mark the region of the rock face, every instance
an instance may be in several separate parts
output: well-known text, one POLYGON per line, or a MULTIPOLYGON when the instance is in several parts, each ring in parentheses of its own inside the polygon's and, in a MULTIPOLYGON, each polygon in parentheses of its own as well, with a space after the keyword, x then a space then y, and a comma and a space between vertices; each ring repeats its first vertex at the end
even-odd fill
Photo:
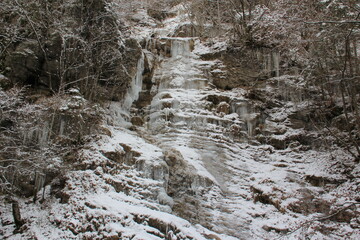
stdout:
MULTIPOLYGON (((47 102, 41 102, 49 107, 51 111, 47 116, 42 119, 41 125, 35 126, 33 131, 29 131, 26 135, 25 139, 30 142, 38 142, 39 145, 45 146, 53 141, 58 142, 62 145, 73 144, 77 144, 81 143, 83 137, 92 133, 96 132, 96 126, 101 122, 101 117, 97 116, 98 112, 96 105, 91 104, 82 97, 78 89, 70 89, 69 95, 65 95, 60 99, 51 99, 47 102)), ((37 102, 38 104, 42 101, 48 101, 44 99, 37 102)))
POLYGON ((6 58, 6 67, 10 68, 8 72, 9 77, 19 83, 24 84, 36 84, 39 75, 41 71, 41 67, 43 63, 44 59, 43 53, 42 53, 38 43, 36 40, 29 40, 18 45, 13 53, 6 58))
MULTIPOLYGON (((22 14, 17 15, 5 11, 6 16, 4 24, 0 26, 6 32, 5 27, 14 28, 16 33, 19 27, 15 24, 18 20, 24 22, 24 36, 19 37, 17 42, 13 42, 12 38, 2 38, 2 45, 8 47, 0 59, 2 63, 0 70, 15 83, 36 87, 46 87, 55 92, 62 92, 71 87, 77 87, 87 99, 110 100, 120 101, 124 96, 129 85, 136 73, 138 60, 141 56, 141 49, 136 40, 128 38, 122 38, 121 33, 122 29, 117 23, 118 19, 115 14, 107 5, 106 1, 91 1, 87 4, 83 1, 75 1, 69 6, 63 3, 52 3, 52 7, 48 8, 40 3, 24 4, 23 8, 27 11, 31 18, 37 9, 47 8, 47 12, 42 14, 45 19, 38 19, 48 21, 49 26, 38 25, 34 28, 27 18, 22 19, 22 14), (55 24, 55 19, 61 21, 63 25, 55 24), (48 17, 49 13, 53 16, 48 17)), ((8 2, 9 7, 15 4, 8 2)))
POLYGON ((261 86, 266 78, 278 76, 280 75, 280 55, 275 50, 273 51, 266 49, 253 49, 244 47, 240 49, 235 47, 229 47, 228 49, 213 53, 207 53, 202 55, 202 59, 218 59, 222 61, 220 66, 215 65, 211 72, 212 82, 217 88, 228 90, 239 87, 248 87, 261 86))

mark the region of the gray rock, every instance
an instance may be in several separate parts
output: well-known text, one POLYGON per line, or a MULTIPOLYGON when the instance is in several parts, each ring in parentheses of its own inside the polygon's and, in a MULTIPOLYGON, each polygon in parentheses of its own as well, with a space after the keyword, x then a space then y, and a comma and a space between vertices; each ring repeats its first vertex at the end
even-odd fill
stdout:
POLYGON ((0 75, 0 88, 5 89, 3 90, 7 90, 10 89, 13 85, 10 79, 1 74, 0 75))
POLYGON ((222 102, 218 104, 217 108, 217 112, 220 113, 229 114, 230 112, 230 106, 229 104, 225 102, 222 102))
POLYGON ((18 83, 25 84, 33 84, 37 82, 39 74, 41 70, 41 66, 44 59, 41 49, 37 41, 33 40, 27 40, 27 41, 20 43, 16 48, 14 52, 7 56, 6 61, 6 65, 10 70, 8 76, 13 80, 18 83))

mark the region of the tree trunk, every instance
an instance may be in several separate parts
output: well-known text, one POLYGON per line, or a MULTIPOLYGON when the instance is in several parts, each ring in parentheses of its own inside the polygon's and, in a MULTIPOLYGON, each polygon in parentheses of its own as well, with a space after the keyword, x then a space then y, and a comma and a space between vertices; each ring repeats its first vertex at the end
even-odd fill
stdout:
POLYGON ((17 201, 14 201, 12 204, 12 211, 14 220, 16 227, 16 229, 19 229, 24 223, 25 222, 21 219, 21 215, 19 205, 17 201))

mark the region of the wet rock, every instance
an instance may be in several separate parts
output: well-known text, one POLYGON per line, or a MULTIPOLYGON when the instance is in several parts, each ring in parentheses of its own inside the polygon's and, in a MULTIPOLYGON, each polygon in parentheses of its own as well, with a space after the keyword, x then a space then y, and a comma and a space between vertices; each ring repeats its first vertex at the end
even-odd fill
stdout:
POLYGON ((140 109, 150 105, 151 101, 152 101, 153 97, 150 92, 151 91, 141 91, 139 94, 138 101, 137 99, 134 103, 136 107, 140 109))
POLYGON ((180 26, 175 30, 174 37, 200 37, 201 33, 198 31, 201 29, 199 29, 192 24, 184 24, 180 26))
POLYGON ((312 110, 301 110, 293 113, 288 116, 290 122, 289 126, 293 128, 294 129, 306 128, 311 127, 308 125, 311 125, 311 117, 313 114, 312 110))
POLYGON ((107 184, 113 186, 116 192, 123 192, 128 195, 131 190, 131 183, 127 182, 119 181, 117 181, 113 179, 106 179, 107 184))
POLYGON ((246 93, 245 97, 251 100, 256 100, 260 101, 265 102, 268 100, 266 94, 267 93, 263 90, 258 89, 254 88, 252 88, 246 93))
POLYGON ((49 37, 45 43, 44 49, 46 49, 46 60, 45 58, 43 64, 41 67, 41 72, 37 83, 47 87, 52 90, 56 90, 60 87, 59 68, 59 59, 62 53, 64 55, 63 45, 63 41, 62 36, 60 32, 55 32, 52 30, 48 30, 51 32, 49 37))
POLYGON ((123 163, 125 160, 125 152, 113 151, 101 151, 101 152, 104 156, 112 161, 119 163, 123 163))
POLYGON ((166 153, 165 151, 164 158, 165 162, 167 163, 169 167, 174 167, 174 166, 179 164, 182 165, 184 164, 182 156, 180 152, 176 151, 167 151, 166 153))
POLYGON ((161 99, 169 99, 173 97, 168 93, 164 93, 166 94, 162 95, 161 99))
POLYGON ((310 175, 306 175, 305 178, 305 180, 314 186, 320 187, 318 186, 321 186, 322 187, 328 184, 340 185, 341 184, 347 181, 344 179, 334 178, 330 176, 322 176, 310 175))
POLYGON ((256 140, 263 144, 267 144, 272 146, 276 149, 286 149, 287 145, 286 144, 286 139, 284 138, 274 138, 276 137, 269 135, 271 136, 267 136, 260 134, 262 135, 256 135, 256 140))
POLYGON ((291 202, 286 208, 296 213, 300 213, 306 215, 317 213, 329 214, 330 210, 332 204, 325 200, 320 198, 316 198, 311 194, 307 196, 305 196, 297 201, 291 202))
POLYGON ((60 203, 65 204, 69 203, 70 197, 70 195, 64 191, 60 191, 56 193, 55 196, 55 197, 60 199, 60 203))
POLYGON ((107 236, 103 239, 106 240, 120 240, 121 239, 120 236, 116 235, 110 235, 112 236, 107 236))
POLYGON ((272 205, 276 208, 281 212, 284 212, 284 210, 281 206, 281 204, 279 200, 275 197, 274 198, 274 193, 266 193, 262 190, 259 188, 255 186, 251 186, 250 190, 253 192, 253 198, 254 202, 260 202, 264 204, 268 204, 272 205))
POLYGON ((230 102, 230 98, 228 96, 218 95, 210 95, 206 96, 205 100, 210 102, 214 104, 214 105, 218 105, 219 103, 224 102, 228 103, 230 102))
POLYGON ((144 124, 144 120, 140 117, 139 116, 135 116, 131 118, 131 123, 136 126, 142 126, 144 124))
POLYGON ((110 129, 109 129, 104 126, 100 126, 97 130, 99 134, 102 134, 107 136, 112 137, 112 133, 110 129))
POLYGON ((229 114, 230 112, 230 106, 229 104, 225 102, 222 102, 218 104, 216 111, 219 113, 229 114))
MULTIPOLYGON (((292 132, 276 135, 269 133, 266 129, 264 130, 263 130, 261 135, 256 135, 256 141, 257 139, 260 143, 267 144, 268 144, 274 147, 279 150, 288 148, 289 147, 293 148, 299 146, 299 144, 307 146, 312 146, 316 141, 317 137, 312 135, 305 132, 292 132)), ((281 133, 282 131, 278 132, 281 133)))
MULTIPOLYGON (((249 86, 249 83, 253 83, 257 79, 262 78, 262 68, 260 63, 257 58, 255 53, 251 51, 227 51, 222 54, 221 59, 225 67, 221 68, 222 72, 216 71, 212 71, 213 84, 217 87, 221 89, 228 90, 238 87, 249 86), (235 58, 238 61, 234 61, 235 58)), ((214 66, 217 68, 219 66, 214 66)))

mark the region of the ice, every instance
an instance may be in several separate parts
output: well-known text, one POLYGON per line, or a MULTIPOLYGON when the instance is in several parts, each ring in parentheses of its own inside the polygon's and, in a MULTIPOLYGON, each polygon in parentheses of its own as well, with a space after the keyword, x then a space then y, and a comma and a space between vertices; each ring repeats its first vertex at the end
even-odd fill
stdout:
POLYGON ((144 67, 145 61, 144 63, 145 55, 143 52, 140 58, 138 61, 136 74, 133 79, 122 103, 118 102, 112 102, 108 103, 108 111, 110 116, 111 117, 107 120, 113 124, 124 127, 131 127, 130 120, 130 110, 133 103, 139 98, 139 94, 142 90, 142 86, 144 67))
POLYGON ((183 57, 189 56, 190 52, 191 52, 190 47, 190 39, 186 39, 176 38, 171 40, 171 54, 172 58, 175 58, 180 56, 183 57))
POLYGON ((129 111, 132 104, 132 103, 138 99, 140 91, 142 90, 142 77, 144 69, 144 52, 143 54, 142 52, 141 57, 138 61, 137 66, 137 70, 136 74, 131 83, 130 89, 127 93, 125 97, 125 99, 122 105, 123 109, 129 111))

